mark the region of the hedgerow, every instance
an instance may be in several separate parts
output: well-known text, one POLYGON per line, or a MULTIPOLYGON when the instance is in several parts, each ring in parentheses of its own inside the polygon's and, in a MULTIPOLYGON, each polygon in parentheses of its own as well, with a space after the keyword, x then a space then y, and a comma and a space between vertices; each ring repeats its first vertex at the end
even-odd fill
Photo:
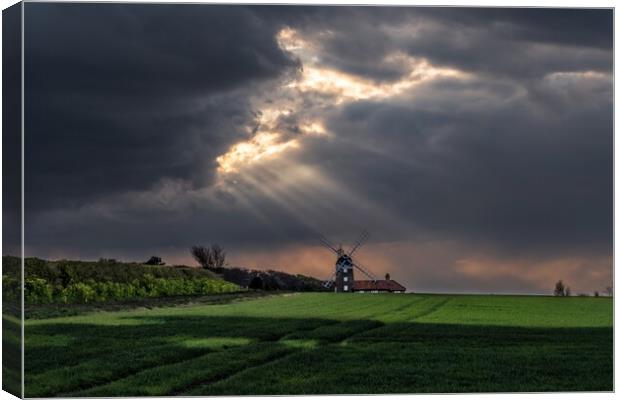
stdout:
MULTIPOLYGON (((53 262, 29 257, 25 262, 24 299, 27 304, 43 304, 60 303, 69 304, 116 301, 148 297, 185 296, 233 292, 240 290, 239 286, 215 277, 207 271, 183 267, 148 266, 132 263, 122 263, 112 260, 104 260, 97 262, 67 261, 57 261, 53 262)), ((9 300, 18 300, 20 284, 19 275, 19 259, 14 257, 3 257, 4 273, 2 280, 3 286, 3 298, 9 300)))

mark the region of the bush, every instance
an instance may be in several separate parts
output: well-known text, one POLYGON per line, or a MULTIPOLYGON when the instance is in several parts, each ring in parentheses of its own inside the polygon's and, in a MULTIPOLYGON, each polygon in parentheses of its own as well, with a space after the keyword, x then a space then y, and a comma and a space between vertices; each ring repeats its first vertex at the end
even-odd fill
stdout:
POLYGON ((72 283, 65 287, 54 287, 44 280, 39 278, 31 278, 27 279, 25 301, 29 304, 63 303, 68 304, 127 300, 143 297, 161 297, 185 295, 204 295, 239 291, 239 286, 224 281, 205 278, 199 279, 171 279, 155 278, 147 275, 144 280, 126 284, 114 282, 82 282, 72 283))
POLYGON ((94 289, 89 285, 85 283, 71 283, 68 287, 64 288, 63 292, 62 297, 67 303, 87 303, 95 301, 96 297, 96 293, 94 289))
POLYGON ((25 278, 24 286, 25 290, 24 297, 25 302, 42 304, 51 303, 53 299, 53 288, 45 279, 33 277, 25 278))
POLYGON ((20 291, 21 289, 20 280, 16 277, 8 275, 2 275, 2 289, 3 301, 8 302, 21 301, 20 291))

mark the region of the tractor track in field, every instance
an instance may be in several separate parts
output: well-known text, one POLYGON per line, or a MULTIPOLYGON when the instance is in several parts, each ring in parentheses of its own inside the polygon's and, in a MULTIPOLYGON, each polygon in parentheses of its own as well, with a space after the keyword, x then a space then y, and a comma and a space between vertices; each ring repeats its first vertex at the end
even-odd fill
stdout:
POLYGON ((419 303, 424 299, 415 299, 415 300, 398 307, 390 311, 391 312, 399 312, 404 310, 410 307, 415 304, 419 303))
MULTIPOLYGON (((81 353, 72 360, 59 362, 52 364, 55 368, 42 369, 39 365, 36 370, 27 370, 26 374, 32 377, 42 374, 49 373, 56 370, 70 368, 75 368, 88 361, 83 360, 92 360, 96 358, 105 357, 109 355, 109 351, 102 346, 102 348, 92 352, 81 353)), ((151 351, 157 351, 163 348, 170 347, 170 343, 161 342, 150 344, 151 351)), ((132 351, 122 351, 121 354, 122 355, 132 351)), ((30 358, 32 357, 29 353, 26 357, 30 358)))
POLYGON ((195 389, 222 381, 245 371, 266 366, 267 365, 303 351, 304 350, 291 350, 290 352, 282 354, 278 353, 267 357, 259 363, 257 363, 242 369, 234 371, 226 371, 216 375, 208 379, 197 381, 190 384, 179 390, 175 390, 169 393, 165 394, 165 396, 173 396, 190 395, 188 393, 195 389))
POLYGON ((415 315, 409 320, 410 322, 429 315, 434 313, 443 307, 450 301, 454 298, 451 297, 447 297, 442 301, 433 305, 427 309, 422 311, 419 313, 415 315))
MULTIPOLYGON (((264 367, 269 364, 277 362, 281 360, 301 353, 309 350, 303 349, 299 349, 283 354, 278 354, 263 360, 263 362, 226 374, 209 379, 193 383, 180 390, 168 394, 166 395, 176 396, 186 394, 191 391, 200 387, 214 384, 223 381, 243 372, 254 369, 264 367)), ((341 344, 350 338, 356 335, 382 327, 386 324, 376 321, 381 325, 372 327, 360 331, 354 332, 343 338, 337 341, 322 340, 324 345, 341 344)), ((306 332, 310 332, 329 326, 344 325, 352 321, 343 321, 334 324, 328 323, 315 328, 306 332)), ((412 302, 391 311, 400 310, 410 306, 416 302, 412 302)), ((380 312, 367 316, 368 319, 381 314, 381 312, 380 312)), ((280 340, 290 335, 292 334, 287 334, 280 338, 280 340)), ((370 308, 370 305, 364 308, 370 308)))
MULTIPOLYGON (((79 383, 62 388, 60 394, 51 392, 42 392, 27 396, 37 398, 53 396, 62 396, 68 394, 90 389, 94 387, 102 386, 107 384, 136 374, 145 369, 156 368, 158 360, 138 367, 132 366, 116 375, 108 377, 106 381, 86 382, 79 383)), ((163 365, 171 365, 182 361, 178 355, 168 357, 164 357, 163 360, 166 363, 163 365)), ((213 350, 209 350, 202 352, 198 352, 186 359, 191 359, 201 357, 209 353, 213 352, 213 350)), ((167 345, 159 345, 152 348, 152 351, 157 351, 171 346, 166 344, 167 345)), ((31 377, 29 383, 33 385, 33 378, 35 384, 42 374, 38 374, 31 377)), ((73 364, 68 367, 70 369, 75 368, 83 364, 87 364, 91 361, 87 361, 86 363, 79 363, 73 364)), ((44 373, 42 375, 52 373, 58 370, 61 370, 65 367, 61 367, 44 373)))
MULTIPOLYGON (((178 391, 166 394, 166 396, 193 395, 200 396, 200 394, 188 394, 193 390, 203 386, 211 385, 233 377, 236 375, 255 369, 264 367, 268 365, 296 355, 309 350, 305 349, 299 349, 297 350, 293 350, 288 353, 275 355, 266 359, 262 362, 236 371, 209 379, 194 383, 178 391)), ((356 332, 344 338, 338 342, 332 342, 326 341, 325 345, 333 345, 345 342, 348 339, 358 334, 382 327, 384 323, 379 326, 373 326, 372 328, 356 332)))
MULTIPOLYGON (((200 387, 214 384, 223 381, 243 372, 258 368, 262 368, 269 364, 277 362, 288 357, 294 356, 307 350, 301 349, 299 350, 294 350, 285 354, 280 354, 275 357, 265 360, 259 364, 255 364, 247 368, 241 369, 228 374, 224 374, 216 378, 194 383, 180 390, 167 394, 173 396, 182 395, 192 391, 192 390, 200 387)), ((328 341, 324 341, 326 345, 335 345, 344 343, 349 339, 360 334, 384 327, 385 323, 378 321, 379 325, 370 327, 370 328, 355 332, 337 341, 332 342, 328 341)), ((402 305, 390 311, 390 312, 401 311, 419 302, 418 300, 402 305)), ((334 324, 325 324, 310 331, 316 330, 326 326, 343 325, 351 321, 344 321, 334 324)), ((444 301, 436 306, 434 306, 432 312, 444 305, 448 301, 444 301)), ((378 312, 366 317, 369 318, 382 314, 383 312, 378 312)))
MULTIPOLYGON (((168 394, 173 396, 182 395, 200 387, 214 384, 225 380, 231 378, 236 375, 253 369, 265 367, 265 366, 279 361, 288 357, 294 356, 308 350, 302 349, 298 350, 294 350, 288 353, 279 355, 270 359, 267 359, 260 363, 251 366, 217 378, 218 379, 211 379, 195 383, 181 390, 168 394)), ((331 342, 326 340, 324 344, 325 346, 342 344, 352 337, 377 329, 384 327, 385 323, 378 321, 379 325, 375 326, 360 331, 354 332, 338 341, 331 342)), ((429 310, 425 310, 427 315, 437 310, 447 303, 450 298, 449 298, 444 301, 431 307, 429 310)), ((394 309, 390 310, 390 312, 396 312, 401 311, 419 302, 418 300, 402 305, 394 309)), ((326 324, 312 330, 316 330, 326 326, 331 326, 345 324, 351 321, 345 321, 334 324, 326 324)), ((368 316, 365 318, 371 318, 385 312, 385 310, 368 316)), ((196 396, 201 394, 192 394, 196 396)))
MULTIPOLYGON (((380 326, 375 326, 368 329, 356 332, 345 338, 338 343, 342 345, 350 339, 356 336, 378 329, 382 328, 386 326, 386 322, 381 322, 380 326)), ((402 311, 410 307, 424 301, 416 300, 413 301, 398 307, 389 312, 397 312, 402 311)), ((447 301, 439 305, 440 306, 444 305, 447 301)), ((436 311, 436 309, 431 311, 432 312, 436 311)))
MULTIPOLYGON (((72 390, 56 395, 62 397, 100 397, 98 396, 85 396, 81 395, 82 392, 87 391, 112 384, 116 382, 124 380, 147 371, 163 367, 170 367, 207 356, 216 353, 224 353, 231 348, 208 351, 197 356, 190 357, 183 360, 161 364, 129 373, 122 376, 115 377, 114 379, 96 384, 84 385, 71 389, 72 390)), ((236 371, 223 371, 215 375, 208 379, 202 380, 197 383, 192 383, 188 386, 194 387, 198 387, 204 382, 217 381, 225 379, 229 376, 253 367, 262 365, 287 356, 294 352, 293 350, 283 354, 280 352, 267 356, 258 364, 236 371)), ((170 392, 178 395, 186 391, 187 387, 180 389, 176 389, 170 392)), ((140 394, 139 397, 148 396, 152 396, 147 394, 140 394)), ((158 394, 157 396, 166 396, 172 394, 158 394)), ((263 341, 268 344, 271 341, 263 341)))
MULTIPOLYGON (((245 368, 215 376, 205 380, 201 380, 188 385, 182 389, 166 394, 166 396, 178 396, 187 394, 193 390, 203 386, 211 385, 225 380, 243 372, 257 368, 263 367, 270 364, 281 360, 282 359, 298 354, 304 351, 304 349, 296 349, 284 354, 275 354, 271 357, 268 357, 261 362, 247 367, 245 368)), ((315 330, 329 326, 344 324, 346 322, 338 322, 334 323, 328 323, 309 330, 301 330, 281 336, 276 342, 281 340, 297 332, 311 332, 315 330)), ((328 345, 330 342, 326 341, 328 345)))
MULTIPOLYGON (((130 372, 122 375, 116 376, 111 380, 94 384, 93 383, 76 386, 60 394, 60 396, 70 395, 87 390, 108 385, 114 382, 129 378, 135 375, 142 373, 147 370, 158 368, 165 366, 171 366, 202 357, 208 354, 226 351, 230 349, 219 349, 215 350, 210 350, 200 354, 181 360, 177 360, 161 364, 154 365, 135 371, 130 372)), ((279 353, 273 356, 278 356, 273 358, 268 357, 262 362, 240 370, 223 373, 221 377, 215 378, 213 377, 207 380, 199 382, 198 384, 191 384, 192 387, 197 387, 205 384, 219 381, 250 368, 254 368, 256 366, 260 366, 300 351, 292 350, 290 352, 283 354, 279 353)), ((278 342, 291 334, 285 334, 274 340, 263 340, 263 342, 268 343, 278 342)), ((309 329, 312 330, 332 325, 332 323, 328 323, 312 329, 309 329)), ((295 332, 304 332, 309 331, 305 329, 301 329, 295 332)), ((187 389, 185 388, 178 392, 181 393, 187 389)), ((336 322, 333 324, 336 325, 340 323, 336 322)), ((177 393, 176 390, 172 393, 177 393)))
MULTIPOLYGON (((169 393, 165 394, 174 396, 183 395, 203 386, 208 386, 223 381, 246 371, 261 368, 286 358, 294 356, 308 350, 309 349, 293 349, 284 353, 278 352, 268 356, 254 364, 234 371, 222 371, 222 372, 203 380, 199 380, 179 389, 174 390, 169 393)), ((377 324, 361 330, 353 332, 343 337, 340 337, 335 340, 323 339, 317 339, 324 346, 343 344, 353 337, 384 327, 387 323, 376 320, 377 324)), ((445 298, 444 300, 432 305, 411 318, 411 321, 432 314, 444 306, 453 298, 445 298)), ((76 388, 69 393, 86 390, 107 385, 113 382, 127 378, 142 372, 144 369, 111 379, 104 383, 76 388)), ((389 311, 381 311, 365 316, 364 319, 371 319, 386 313, 402 311, 421 302, 417 300, 399 306, 389 311)), ((346 325, 352 321, 341 321, 334 323, 327 323, 309 330, 302 329, 295 332, 310 332, 330 326, 346 325)), ((168 365, 173 365, 179 363, 178 361, 151 367, 156 368, 168 365)), ((280 336, 275 342, 281 340, 294 333, 290 333, 285 335, 280 336)), ((180 362, 204 356, 205 353, 189 358, 180 362)), ((368 304, 363 309, 373 308, 373 304, 368 304)), ((207 351, 207 353, 224 351, 226 350, 207 351)), ((274 342, 270 340, 268 342, 274 342)))
MULTIPOLYGON (((102 382, 95 383, 91 382, 86 383, 69 388, 59 394, 54 394, 49 396, 70 397, 75 396, 75 393, 77 393, 103 386, 105 386, 111 383, 125 379, 138 374, 146 370, 157 368, 161 366, 178 364, 186 361, 203 357, 206 355, 225 350, 211 350, 182 360, 170 360, 163 364, 155 364, 136 370, 131 370, 113 377, 112 379, 102 382)), ((48 394, 33 397, 41 398, 48 397, 48 394)))

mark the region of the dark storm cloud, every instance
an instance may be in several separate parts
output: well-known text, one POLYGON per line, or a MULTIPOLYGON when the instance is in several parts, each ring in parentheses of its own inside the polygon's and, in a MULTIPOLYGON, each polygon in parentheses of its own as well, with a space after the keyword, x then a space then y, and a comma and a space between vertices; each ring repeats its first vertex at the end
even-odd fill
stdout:
POLYGON ((305 12, 285 14, 274 11, 278 18, 286 20, 310 37, 320 38, 324 62, 342 70, 379 80, 396 79, 407 71, 383 60, 390 52, 401 51, 417 57, 425 57, 435 64, 450 66, 469 71, 512 78, 539 77, 551 71, 597 70, 611 72, 612 64, 612 48, 613 14, 608 10, 545 9, 504 9, 409 7, 411 8, 347 7, 309 8, 305 12))
POLYGON ((21 128, 21 69, 20 65, 21 53, 21 6, 17 4, 3 11, 2 44, 3 63, 2 68, 3 99, 2 106, 2 143, 3 149, 2 160, 3 172, 2 176, 3 228, 2 242, 3 254, 20 254, 21 234, 21 206, 22 202, 21 189, 21 167, 22 163, 21 128))
POLYGON ((497 243, 514 251, 566 251, 577 248, 594 248, 605 253, 611 252, 612 212, 612 97, 610 76, 581 77, 577 74, 587 70, 608 74, 612 73, 613 15, 609 10, 401 8, 360 8, 352 12, 345 8, 314 10, 296 21, 305 34, 321 43, 323 61, 345 71, 378 80, 397 79, 401 74, 383 59, 397 50, 430 60, 435 65, 453 67, 480 77, 466 83, 456 80, 435 81, 429 92, 416 94, 428 101, 394 102, 386 101, 353 103, 331 117, 329 128, 339 134, 333 142, 316 141, 318 148, 306 152, 311 158, 317 155, 322 165, 329 165, 329 173, 411 221, 423 232, 497 243))
POLYGON ((474 271, 453 269, 467 251, 488 255, 487 270, 500 263, 523 265, 534 259, 551 269, 555 260, 594 256, 597 261, 611 255, 612 219, 612 12, 603 10, 268 7, 27 4, 26 39, 27 204, 31 209, 27 230, 35 254, 142 258, 150 252, 177 254, 196 242, 222 242, 228 249, 273 251, 283 246, 315 244, 316 230, 338 241, 352 241, 363 226, 369 228, 378 244, 402 242, 403 249, 390 260, 404 276, 412 258, 409 243, 450 241, 457 244, 441 259, 442 246, 432 247, 414 270, 433 289, 480 286, 485 289, 531 288, 538 275, 527 279, 479 278, 474 271), (297 139, 300 143, 263 164, 252 166, 220 188, 213 185, 217 159, 233 144, 253 136, 260 110, 252 108, 251 96, 274 96, 264 104, 278 107, 278 82, 298 72, 300 62, 279 48, 275 35, 285 25, 316 46, 321 65, 388 85, 412 72, 401 62, 389 57, 396 52, 428 60, 433 66, 454 68, 467 78, 432 78, 397 96, 329 103, 331 94, 299 93, 299 108, 277 119, 281 140, 297 139), (323 121, 330 135, 302 135, 300 126, 308 115, 323 121), (521 264, 506 262, 517 255, 521 264))
POLYGON ((30 69, 30 85, 41 90, 71 90, 89 93, 110 93, 117 97, 119 90, 131 95, 188 96, 241 85, 253 79, 272 77, 282 72, 282 68, 291 64, 278 47, 273 36, 278 29, 277 25, 265 23, 249 9, 241 7, 186 5, 92 4, 85 5, 29 4, 27 10, 27 65, 36 69, 30 69), (36 73, 40 63, 45 63, 45 73, 36 73))
POLYGON ((490 33, 505 38, 541 43, 573 46, 596 47, 608 50, 613 46, 613 38, 610 34, 613 30, 613 14, 610 10, 598 9, 552 9, 530 8, 442 8, 424 8, 422 13, 448 23, 452 23, 458 26, 472 26, 479 25, 491 29, 490 33))
POLYGON ((248 88, 277 77, 296 66, 279 48, 274 37, 279 26, 263 21, 250 10, 242 7, 99 4, 27 4, 26 9, 26 110, 29 186, 28 207, 72 206, 81 204, 86 200, 126 190, 149 187, 163 177, 177 177, 203 184, 209 181, 214 169, 213 159, 231 144, 247 136, 243 129, 255 119, 247 102, 248 88))
POLYGON ((472 85, 477 91, 468 94, 465 86, 457 84, 458 90, 443 81, 418 90, 415 102, 357 102, 332 115, 328 127, 339 134, 332 142, 316 141, 314 148, 306 153, 309 158, 318 157, 338 181, 347 182, 359 193, 378 201, 412 224, 426 236, 494 243, 513 252, 564 251, 580 248, 593 248, 605 252, 611 252, 612 218, 612 101, 610 80, 605 79, 587 90, 569 85, 547 91, 563 97, 552 110, 543 108, 529 97, 517 98, 502 105, 500 99, 507 99, 505 87, 480 83, 472 85), (437 99, 449 99, 438 107, 437 99))

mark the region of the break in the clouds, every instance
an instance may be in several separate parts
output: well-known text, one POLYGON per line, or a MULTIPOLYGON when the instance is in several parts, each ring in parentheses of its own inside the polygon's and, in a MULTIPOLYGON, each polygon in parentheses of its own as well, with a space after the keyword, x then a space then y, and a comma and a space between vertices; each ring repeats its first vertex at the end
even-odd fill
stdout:
POLYGON ((253 267, 273 268, 329 277, 333 261, 315 239, 319 232, 336 242, 351 243, 363 227, 372 232, 372 240, 359 254, 362 263, 379 275, 387 272, 414 291, 548 292, 556 279, 565 279, 576 292, 600 290, 612 282, 612 78, 612 10, 171 5, 27 3, 25 9, 26 241, 28 254, 49 257, 145 259, 156 253, 171 262, 192 262, 186 248, 195 243, 221 242, 233 263, 253 267))

